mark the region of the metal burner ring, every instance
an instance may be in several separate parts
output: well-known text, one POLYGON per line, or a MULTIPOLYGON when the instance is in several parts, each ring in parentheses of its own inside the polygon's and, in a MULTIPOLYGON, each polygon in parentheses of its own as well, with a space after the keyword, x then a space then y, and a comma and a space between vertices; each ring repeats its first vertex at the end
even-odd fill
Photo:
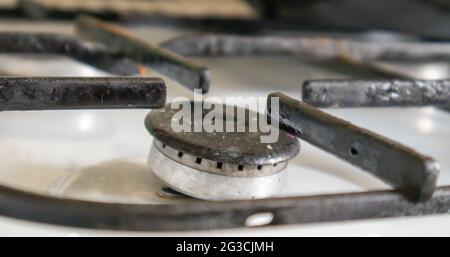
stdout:
POLYGON ((195 169, 201 170, 203 171, 221 175, 237 177, 257 177, 271 175, 284 169, 287 165, 287 161, 273 164, 259 165, 248 165, 228 163, 206 159, 181 151, 175 149, 157 140, 154 140, 154 144, 157 149, 169 158, 175 161, 195 169))
POLYGON ((271 175, 254 177, 241 177, 221 175, 202 171, 183 164, 168 157, 157 148, 156 144, 152 144, 148 159, 148 164, 152 172, 171 187, 176 190, 184 194, 197 198, 208 200, 226 200, 253 199, 264 198, 274 196, 283 188, 287 175, 285 171, 280 171, 271 175))

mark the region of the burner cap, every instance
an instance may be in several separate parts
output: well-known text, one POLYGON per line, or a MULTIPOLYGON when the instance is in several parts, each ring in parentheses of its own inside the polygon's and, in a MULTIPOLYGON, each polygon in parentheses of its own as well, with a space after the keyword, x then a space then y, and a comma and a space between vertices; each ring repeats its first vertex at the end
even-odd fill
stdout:
MULTIPOLYGON (((245 121, 239 121, 235 118, 235 125, 239 122, 245 122, 245 132, 205 132, 175 132, 172 128, 172 118, 181 109, 172 109, 170 103, 165 105, 163 109, 153 109, 147 116, 145 122, 146 127, 151 134, 159 141, 177 150, 205 159, 213 160, 218 162, 248 165, 262 165, 273 164, 288 160, 297 155, 299 151, 299 142, 295 137, 285 132, 280 130, 278 140, 274 143, 266 144, 260 142, 260 136, 269 134, 260 131, 254 132, 249 132, 249 126, 248 117, 254 113, 257 118, 257 113, 245 109, 246 117, 245 121)), ((191 101, 191 131, 194 131, 194 122, 192 121, 194 116, 194 103, 191 101)), ((203 110, 202 114, 203 118, 210 110, 203 110)), ((235 116, 237 112, 239 108, 234 106, 235 116)), ((224 113, 223 119, 225 122, 226 118, 224 113)), ((226 106, 222 107, 225 113, 226 106)), ((233 130, 236 131, 236 125, 233 130)))
MULTIPOLYGON (((173 188, 184 194, 203 199, 212 200, 251 199, 271 196, 279 192, 283 185, 286 173, 281 171, 287 166, 287 161, 297 155, 300 149, 299 141, 294 137, 280 129, 276 143, 261 143, 261 136, 267 136, 270 132, 265 133, 258 129, 254 132, 250 132, 250 120, 258 122, 259 114, 242 108, 234 107, 234 119, 228 124, 233 124, 232 132, 206 132, 204 128, 199 132, 194 132, 194 112, 195 104, 200 104, 201 112, 201 118, 205 117, 211 110, 201 108, 203 103, 185 102, 190 108, 190 120, 186 120, 191 132, 176 132, 172 127, 172 123, 180 109, 172 109, 170 103, 163 108, 152 110, 147 116, 145 122, 146 127, 155 139, 149 155, 149 165, 154 173, 173 188), (245 119, 237 119, 238 110, 246 113, 245 119), (245 132, 236 132, 239 124, 243 126, 245 132)), ((225 131, 227 105, 222 105, 223 114, 222 119, 225 131)))

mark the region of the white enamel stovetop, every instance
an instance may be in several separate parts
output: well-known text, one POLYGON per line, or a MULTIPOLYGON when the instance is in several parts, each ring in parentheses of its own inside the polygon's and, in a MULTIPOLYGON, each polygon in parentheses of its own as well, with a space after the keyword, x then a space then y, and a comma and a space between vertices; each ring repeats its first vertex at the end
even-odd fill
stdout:
MULTIPOLYGON (((84 110, 79 111, 9 112, 0 113, 0 182, 22 189, 56 196, 112 202, 160 203, 169 201, 156 196, 162 185, 146 168, 146 157, 152 140, 142 124, 147 110, 108 110, 96 111, 84 110)), ((0 216, 0 235, 84 236, 99 235, 121 235, 234 236, 309 236, 338 235, 377 236, 450 235, 450 214, 416 218, 400 218, 258 228, 247 228, 226 230, 187 232, 143 233, 103 231, 49 225, 19 220, 0 216)), ((300 86, 305 79, 350 77, 349 73, 292 58, 259 57, 255 58, 204 58, 198 59, 212 69, 212 84, 209 96, 223 97, 228 96, 265 96, 272 91, 280 91, 300 99, 300 86)), ((436 158, 442 164, 439 185, 450 184, 450 127, 450 114, 433 108, 402 108, 326 110, 331 113, 399 141, 436 158)), ((291 162, 288 168, 289 176, 288 182, 282 195, 301 195, 386 189, 383 183, 359 170, 303 142, 301 154, 291 162)), ((0 74, 40 76, 70 75, 74 76, 105 75, 98 71, 66 58, 0 55, 0 74)), ((0 25, 0 30, 49 31, 73 34, 73 29, 70 24, 23 23, 3 21, 0 25)), ((182 33, 168 28, 132 28, 144 38, 156 43, 182 33)), ((171 80, 167 79, 169 99, 180 95, 191 96, 190 92, 184 89, 171 80)))

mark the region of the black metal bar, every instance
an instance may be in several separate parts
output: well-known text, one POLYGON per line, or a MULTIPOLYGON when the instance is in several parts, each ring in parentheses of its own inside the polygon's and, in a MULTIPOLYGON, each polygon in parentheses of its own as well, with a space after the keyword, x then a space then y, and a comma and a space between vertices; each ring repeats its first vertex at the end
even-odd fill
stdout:
POLYGON ((0 77, 0 111, 23 110, 45 110, 68 109, 112 109, 119 108, 123 109, 128 108, 158 108, 164 106, 166 99, 166 88, 163 80, 155 78, 121 77, 34 77, 28 78, 24 77, 0 77))
POLYGON ((415 203, 406 199, 396 191, 381 191, 296 197, 224 202, 212 202, 196 200, 192 200, 185 203, 165 205, 125 204, 103 203, 51 197, 18 190, 0 185, 0 215, 39 222, 61 225, 101 229, 152 231, 194 230, 246 227, 246 220, 254 214, 263 213, 269 213, 273 215, 273 220, 267 225, 280 225, 376 218, 429 215, 434 214, 448 214, 450 210, 450 186, 440 187, 436 190, 432 198, 425 202, 415 203))
POLYGON ((122 51, 131 58, 137 61, 145 64, 179 82, 183 85, 191 89, 198 88, 203 90, 205 94, 209 89, 209 82, 210 78, 208 68, 196 63, 173 52, 151 44, 140 39, 129 32, 125 29, 87 16, 81 16, 76 19, 77 32, 85 38, 102 43, 108 47, 118 51, 122 51))
POLYGON ((351 123, 328 114, 307 104, 289 97, 280 93, 271 93, 268 98, 268 114, 271 119, 278 120, 281 128, 285 129, 294 135, 370 173, 402 192, 412 200, 425 200, 431 197, 434 191, 439 171, 439 164, 430 157, 425 156, 408 147, 363 128, 356 126, 351 123), (279 97, 279 117, 276 112, 272 113, 271 98, 279 97))
POLYGON ((92 45, 74 38, 58 34, 44 33, 32 33, 10 32, 0 32, 0 53, 21 53, 44 54, 54 54, 65 55, 85 63, 114 74, 123 75, 129 75, 138 74, 140 70, 137 63, 127 58, 121 54, 115 53, 108 51, 103 47, 92 45))
POLYGON ((202 35, 187 35, 175 38, 162 43, 161 46, 183 55, 190 56, 231 56, 254 55, 288 55, 292 54, 299 55, 306 55, 321 58, 336 58, 336 54, 334 50, 330 53, 323 51, 315 51, 319 45, 319 39, 305 38, 292 38, 273 36, 253 36, 231 35, 208 34, 202 35))
POLYGON ((271 36, 253 36, 231 35, 207 34, 205 35, 196 35, 184 36, 169 40, 161 44, 161 46, 183 55, 190 56, 230 56, 253 55, 297 55, 309 57, 316 59, 339 59, 357 63, 365 63, 369 61, 382 60, 411 61, 450 60, 450 44, 446 43, 414 42, 367 42, 327 37, 309 36, 293 37, 271 36))
POLYGON ((347 80, 324 80, 306 81, 303 85, 303 89, 302 99, 307 103, 317 107, 369 107, 392 106, 413 106, 436 105, 443 105, 450 104, 450 80, 347 80))
POLYGON ((60 8, 49 5, 44 4, 40 1, 30 0, 18 0, 17 3, 16 10, 17 8, 22 16, 36 20, 40 19, 45 20, 53 19, 58 20, 73 20, 79 13, 88 14, 102 19, 113 20, 119 20, 125 13, 115 12, 111 10, 90 10, 87 8, 83 8, 82 1, 80 6, 76 5, 70 8, 60 8))

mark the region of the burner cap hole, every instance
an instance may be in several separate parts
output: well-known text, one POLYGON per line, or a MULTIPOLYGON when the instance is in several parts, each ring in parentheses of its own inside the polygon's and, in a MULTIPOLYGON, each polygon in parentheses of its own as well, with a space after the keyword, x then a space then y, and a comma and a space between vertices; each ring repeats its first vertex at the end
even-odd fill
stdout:
POLYGON ((217 169, 222 169, 223 163, 221 162, 217 162, 217 167, 216 165, 217 169))
POLYGON ((245 225, 248 227, 253 227, 269 225, 273 220, 274 219, 274 215, 272 213, 268 212, 264 212, 260 213, 256 213, 249 216, 247 218, 245 222, 245 225))
POLYGON ((262 170, 262 165, 258 165, 257 168, 257 170, 262 170))
POLYGON ((239 171, 243 171, 244 167, 244 166, 240 164, 239 166, 238 164, 238 169, 239 171))
POLYGON ((196 158, 196 162, 197 164, 201 164, 202 160, 201 158, 196 158))
POLYGON ((351 147, 350 150, 350 155, 353 156, 357 156, 359 154, 358 149, 354 148, 356 147, 351 147))
POLYGON ((182 158, 183 154, 183 152, 178 152, 178 157, 181 158, 182 158))

